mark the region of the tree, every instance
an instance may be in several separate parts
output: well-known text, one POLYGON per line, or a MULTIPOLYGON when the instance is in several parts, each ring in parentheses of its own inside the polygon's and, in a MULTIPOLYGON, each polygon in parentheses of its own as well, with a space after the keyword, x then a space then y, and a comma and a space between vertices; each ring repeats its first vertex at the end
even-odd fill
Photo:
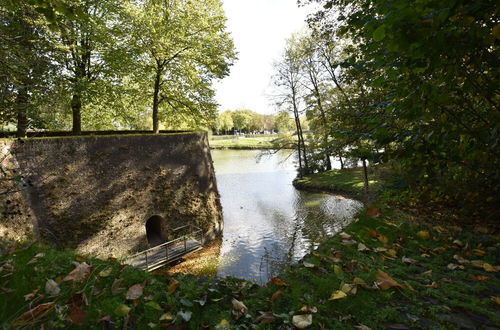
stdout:
POLYGON ((134 78, 139 88, 151 91, 151 104, 154 132, 159 133, 160 110, 169 111, 171 116, 179 116, 210 120, 215 117, 216 102, 213 100, 214 94, 211 83, 214 79, 221 78, 228 74, 229 67, 235 58, 233 43, 225 29, 225 19, 220 0, 205 0, 196 2, 180 0, 167 0, 161 1, 147 0, 136 5, 130 5, 129 12, 134 21, 133 28, 134 41, 137 45, 136 68, 134 78))
POLYGON ((220 114, 219 115, 216 122, 216 128, 219 133, 223 131, 226 135, 228 131, 232 129, 234 125, 232 117, 232 113, 230 110, 226 110, 220 114))
POLYGON ((45 94, 48 89, 50 78, 55 72, 55 67, 52 62, 51 54, 53 50, 47 35, 48 30, 40 16, 32 7, 26 4, 19 4, 15 6, 0 7, 0 39, 1 43, 0 52, 0 88, 2 115, 2 120, 6 122, 16 121, 17 137, 24 137, 29 126, 38 114, 35 104, 38 98, 45 94))
POLYGON ((291 119, 289 114, 285 111, 280 111, 275 117, 274 123, 274 127, 277 132, 281 133, 285 133, 289 132, 292 128, 294 124, 293 120, 291 119))
MULTIPOLYGON (((345 49, 348 56, 345 61, 328 64, 332 80, 336 78, 333 68, 342 67, 345 117, 341 120, 350 123, 350 134, 369 140, 373 148, 385 150, 383 157, 397 163, 413 196, 420 201, 465 205, 467 200, 478 211, 478 205, 493 205, 500 202, 500 151, 498 147, 500 108, 497 92, 500 27, 494 1, 472 2, 422 0, 418 3, 398 1, 396 5, 385 0, 358 1, 322 0, 322 10, 310 21, 318 34, 331 44, 341 40, 350 40, 353 44, 345 49)), ((342 86, 342 77, 338 81, 342 86)))
POLYGON ((299 175, 307 174, 310 170, 308 164, 306 146, 300 120, 302 110, 301 106, 303 94, 303 80, 301 68, 301 55, 297 38, 293 35, 287 42, 284 52, 280 61, 275 63, 275 73, 273 76, 274 83, 280 93, 276 96, 278 107, 283 108, 293 113, 298 139, 297 147, 299 164, 299 175))
POLYGON ((109 63, 119 53, 116 46, 123 44, 118 38, 121 27, 122 9, 119 0, 77 0, 74 4, 82 15, 76 17, 64 16, 56 21, 57 27, 56 32, 62 49, 59 60, 64 67, 65 77, 71 94, 72 124, 72 132, 80 135, 82 128, 82 109, 89 104, 92 97, 103 91, 102 82, 106 80, 118 80, 119 71, 109 63))

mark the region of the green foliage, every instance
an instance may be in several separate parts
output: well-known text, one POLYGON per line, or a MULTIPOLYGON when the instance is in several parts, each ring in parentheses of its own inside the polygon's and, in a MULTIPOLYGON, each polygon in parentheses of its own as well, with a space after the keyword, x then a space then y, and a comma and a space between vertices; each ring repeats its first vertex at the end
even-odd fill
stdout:
MULTIPOLYGON (((477 215, 496 208, 500 200, 500 159, 499 136, 500 111, 498 94, 499 32, 497 5, 492 1, 470 2, 451 0, 442 1, 426 0, 417 2, 380 0, 362 1, 320 1, 324 6, 311 21, 315 36, 321 40, 319 52, 324 60, 324 69, 331 77, 335 89, 332 93, 330 115, 332 139, 340 141, 357 155, 376 161, 391 161, 405 178, 412 193, 421 202, 467 208, 477 215)), ((496 211, 489 215, 495 217, 496 211)))

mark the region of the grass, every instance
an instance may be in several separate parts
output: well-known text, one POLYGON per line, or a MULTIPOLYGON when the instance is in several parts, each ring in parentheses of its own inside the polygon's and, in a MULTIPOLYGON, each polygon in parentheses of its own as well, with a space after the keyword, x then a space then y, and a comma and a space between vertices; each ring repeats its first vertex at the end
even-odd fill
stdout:
POLYGON ((261 136, 263 137, 258 136, 252 137, 236 136, 232 136, 224 139, 218 138, 213 138, 209 140, 210 147, 213 149, 272 149, 273 147, 272 141, 277 138, 276 136, 261 136))
MULTIPOLYGON (((366 198, 366 192, 364 186, 363 168, 347 168, 347 169, 327 171, 302 177, 295 179, 293 183, 296 188, 305 190, 318 191, 323 191, 336 193, 340 192, 349 195, 362 199, 366 198)), ((372 197, 377 195, 383 188, 385 183, 391 180, 389 172, 381 167, 370 167, 368 170, 369 193, 372 197)))
POLYGON ((294 315, 312 314, 312 328, 349 329, 362 324, 374 329, 390 326, 443 329, 460 327, 464 321, 476 326, 500 326, 499 305, 493 297, 500 297, 500 279, 497 273, 500 255, 497 232, 487 228, 465 228, 415 224, 413 219, 385 208, 380 210, 371 208, 344 230, 351 238, 337 236, 324 243, 299 263, 291 267, 277 279, 264 286, 233 278, 218 279, 181 274, 171 275, 167 270, 148 273, 120 264, 114 260, 101 260, 76 256, 71 251, 57 251, 45 246, 33 245, 26 248, 4 243, 0 260, 1 270, 0 290, 10 298, 0 300, 0 317, 3 327, 8 327, 24 313, 43 303, 55 303, 46 315, 29 318, 21 324, 26 327, 73 327, 98 328, 110 320, 118 327, 155 328, 171 324, 184 325, 192 329, 228 324, 232 327, 276 328, 290 325, 294 315), (92 267, 89 275, 83 282, 63 281, 64 277, 75 268, 74 261, 88 263, 92 267), (332 293, 342 289, 344 284, 353 285, 358 292, 337 300, 330 300, 332 293), (377 275, 381 269, 400 285, 383 290, 377 275), (49 278, 60 284, 61 292, 52 298, 45 291, 45 285, 49 278), (126 299, 127 290, 137 284, 144 285, 144 292, 136 299, 126 299), (248 309, 247 313, 240 313, 233 308, 232 298, 242 301, 248 309), (260 312, 269 312, 268 324, 255 321, 260 312), (113 282, 121 280, 122 291, 113 289, 113 282), (26 302, 24 295, 40 290, 33 298, 26 302), (369 250, 359 251, 360 242, 369 250), (404 262, 403 257, 412 259, 411 263, 404 262))

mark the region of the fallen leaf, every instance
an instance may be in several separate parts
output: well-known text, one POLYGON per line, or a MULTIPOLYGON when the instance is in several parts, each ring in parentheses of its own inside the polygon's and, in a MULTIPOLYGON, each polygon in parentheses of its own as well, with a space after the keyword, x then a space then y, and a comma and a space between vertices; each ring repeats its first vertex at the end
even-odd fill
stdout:
POLYGON ((234 309, 244 314, 245 314, 248 312, 248 308, 246 307, 244 303, 234 298, 233 298, 231 302, 232 302, 233 309, 234 309))
POLYGON ((180 283, 180 282, 173 278, 170 281, 169 285, 167 289, 167 290, 170 294, 174 294, 178 287, 180 283))
POLYGON ((329 300, 333 300, 342 299, 348 296, 347 295, 344 291, 338 290, 334 292, 333 292, 330 297, 329 300))
POLYGON ((315 266, 314 264, 310 263, 304 261, 303 263, 304 267, 309 268, 314 268, 315 266))
POLYGON ((470 262, 473 267, 479 268, 483 269, 484 261, 482 260, 471 260, 470 262))
POLYGON ((373 207, 369 208, 368 208, 366 212, 367 215, 373 217, 378 217, 380 214, 380 209, 373 207))
POLYGON ((174 316, 170 313, 166 313, 162 314, 159 320, 161 321, 165 321, 169 322, 173 320, 174 318, 174 316))
POLYGON ((354 245, 358 242, 354 240, 342 240, 341 244, 347 246, 354 245))
POLYGON ((299 310, 299 312, 304 313, 317 313, 317 308, 315 307, 310 307, 306 305, 303 305, 299 310))
POLYGON ((432 229, 440 233, 446 232, 446 231, 443 227, 439 226, 436 226, 432 227, 432 229))
POLYGON ((126 299, 129 300, 134 300, 139 298, 143 293, 144 285, 142 284, 135 284, 129 288, 126 295, 126 299))
POLYGON ((359 243, 358 246, 358 251, 365 251, 369 250, 363 243, 359 243))
POLYGON ((280 290, 278 290, 272 295, 271 300, 274 301, 283 295, 283 292, 280 290))
POLYGON ((334 269, 334 273, 337 275, 339 275, 343 273, 343 272, 342 268, 338 265, 334 265, 333 267, 334 269))
POLYGON ((351 235, 344 232, 342 232, 338 234, 341 239, 344 240, 348 240, 352 238, 352 236, 351 235))
POLYGON ((357 293, 357 289, 356 285, 352 284, 346 284, 348 283, 344 284, 343 284, 341 288, 341 291, 349 295, 355 295, 357 293))
POLYGON ((176 314, 179 316, 186 322, 189 322, 192 316, 192 312, 190 311, 180 311, 176 314))
POLYGON ((458 263, 463 264, 469 264, 470 262, 469 260, 465 259, 462 257, 458 255, 454 255, 453 257, 458 263))
POLYGON ((262 314, 255 318, 254 323, 258 323, 267 324, 274 322, 276 319, 276 318, 272 312, 259 312, 262 314))
POLYGON ((366 285, 366 282, 362 279, 358 277, 356 277, 353 279, 353 283, 357 285, 366 285))
POLYGON ((362 330, 372 330, 371 328, 365 325, 361 324, 358 325, 353 327, 355 328, 353 329, 362 330))
POLYGON ((26 263, 28 264, 32 264, 38 261, 38 259, 39 259, 45 256, 45 253, 39 253, 35 255, 31 260, 26 263))
POLYGON ((488 272, 498 272, 498 271, 497 267, 495 267, 488 263, 484 263, 483 265, 483 269, 488 272))
POLYGON ((39 291, 41 289, 39 288, 36 289, 31 292, 31 293, 24 295, 25 301, 28 301, 33 299, 39 291))
POLYGON ((296 327, 300 329, 303 329, 309 327, 312 323, 312 314, 305 314, 301 315, 294 315, 292 318, 292 324, 296 327))
POLYGON ((483 250, 479 249, 473 249, 472 252, 477 255, 479 256, 483 256, 487 253, 483 250))
POLYGON ((425 287, 430 288, 440 288, 440 286, 435 282, 430 283, 432 284, 426 285, 425 286, 425 287))
POLYGON ((228 320, 224 319, 223 319, 216 325, 216 329, 229 329, 230 327, 230 322, 228 320))
POLYGON ((500 305, 500 297, 491 296, 491 300, 498 305, 500 305))
POLYGON ((417 232, 417 234, 416 234, 419 238, 424 239, 429 239, 430 237, 430 235, 428 231, 424 230, 417 232))
POLYGON ((277 277, 273 277, 272 279, 271 277, 271 282, 274 284, 278 286, 285 286, 285 287, 289 285, 284 282, 284 281, 277 277))
POLYGON ((58 283, 51 279, 48 279, 45 285, 45 292, 51 296, 55 296, 59 294, 61 290, 58 284, 58 283))
POLYGON ((477 281, 483 281, 488 279, 489 278, 488 276, 476 275, 470 275, 469 277, 477 281))
POLYGON ((394 280, 386 273, 380 270, 378 270, 376 276, 376 283, 382 290, 386 290, 391 288, 392 287, 402 287, 399 283, 394 280))
POLYGON ((377 238, 378 237, 378 233, 375 230, 369 229, 367 232, 369 236, 373 238, 377 238))
POLYGON ((388 249, 386 252, 386 254, 390 256, 391 257, 396 257, 397 255, 397 251, 394 249, 388 249))
POLYGON ((455 244, 460 247, 463 247, 464 245, 464 243, 457 239, 453 241, 453 244, 455 244))
POLYGON ((378 240, 384 244, 387 244, 388 243, 388 239, 387 237, 383 235, 379 235, 378 238, 378 240))
POLYGON ((75 269, 70 272, 63 280, 64 281, 72 281, 79 282, 83 281, 89 276, 90 272, 90 268, 91 268, 87 263, 83 262, 78 264, 75 269))
POLYGON ((451 270, 460 269, 464 269, 464 266, 451 263, 447 265, 447 268, 451 270))
POLYGON ((13 321, 12 326, 17 327, 23 326, 32 323, 45 316, 50 312, 51 312, 54 306, 55 302, 48 302, 50 303, 45 303, 38 305, 20 316, 13 321))
POLYGON ((108 277, 111 273, 113 269, 112 267, 107 267, 107 268, 100 272, 99 275, 101 277, 108 277))
POLYGON ((113 295, 116 295, 120 293, 125 291, 127 289, 121 285, 123 284, 123 279, 115 279, 111 287, 111 291, 113 295))
POLYGON ((404 256, 402 257, 402 261, 403 263, 412 264, 417 264, 417 261, 411 258, 410 258, 404 256))
POLYGON ((114 312, 117 316, 121 316, 122 317, 128 315, 131 309, 130 307, 124 304, 121 304, 115 308, 114 312))
POLYGON ((86 315, 86 312, 82 309, 77 304, 73 303, 72 305, 71 303, 71 310, 69 315, 69 319, 74 323, 80 325, 84 323, 86 315))
POLYGON ((150 302, 145 303, 145 307, 146 306, 159 311, 162 311, 162 309, 157 302, 153 301, 148 301, 150 302))

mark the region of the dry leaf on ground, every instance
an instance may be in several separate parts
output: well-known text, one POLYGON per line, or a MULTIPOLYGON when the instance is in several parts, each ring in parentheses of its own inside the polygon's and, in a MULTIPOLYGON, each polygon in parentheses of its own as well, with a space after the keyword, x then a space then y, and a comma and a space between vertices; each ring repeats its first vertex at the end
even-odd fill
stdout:
POLYGON ((392 287, 402 287, 400 284, 393 279, 386 273, 380 270, 378 270, 376 276, 376 283, 382 290, 386 290, 391 288, 392 287))
POLYGON ((126 299, 129 300, 134 300, 139 298, 143 293, 144 285, 142 284, 135 284, 129 288, 126 295, 126 299))
POLYGON ((312 323, 312 314, 305 314, 301 315, 294 315, 292 318, 292 324, 296 327, 300 329, 303 329, 309 327, 312 323))
POLYGON ((34 322, 48 314, 53 309, 55 302, 48 302, 50 303, 45 303, 38 305, 30 310, 26 312, 13 321, 12 326, 17 327, 24 326, 34 322))
POLYGON ((277 299, 283 295, 283 292, 280 290, 278 290, 272 295, 271 300, 273 301, 277 299))
POLYGON ((330 297, 329 300, 333 300, 342 299, 348 296, 347 295, 344 291, 338 290, 334 292, 333 292, 330 297))
POLYGON ((233 298, 231 302, 232 302, 233 309, 234 309, 244 314, 245 314, 248 312, 248 308, 246 307, 244 303, 234 298, 233 298))
POLYGON ((174 294, 178 287, 180 283, 175 279, 172 278, 170 281, 169 285, 167 289, 167 290, 170 294, 174 294))
POLYGON ((61 290, 58 284, 58 283, 51 279, 48 279, 45 285, 45 292, 48 294, 52 296, 55 296, 59 294, 61 290))
POLYGON ((284 282, 284 281, 277 277, 272 277, 270 281, 274 284, 278 286, 288 286, 288 284, 284 282))
POLYGON ((72 281, 79 282, 83 281, 89 276, 91 267, 87 264, 87 263, 83 262, 77 265, 75 269, 68 274, 63 280, 64 281, 72 281))

